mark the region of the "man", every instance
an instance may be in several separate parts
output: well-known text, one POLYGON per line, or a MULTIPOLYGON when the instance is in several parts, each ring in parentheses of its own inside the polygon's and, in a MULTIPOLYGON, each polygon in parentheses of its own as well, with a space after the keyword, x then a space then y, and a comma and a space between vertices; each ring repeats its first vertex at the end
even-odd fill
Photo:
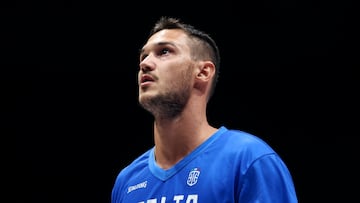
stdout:
POLYGON ((270 203, 292 203, 297 201, 293 180, 287 167, 280 157, 271 147, 258 137, 242 131, 227 129, 224 125, 217 128, 209 124, 206 115, 208 101, 212 97, 218 78, 220 63, 219 50, 213 39, 207 34, 187 24, 182 23, 179 19, 168 17, 161 17, 151 31, 148 39, 141 50, 138 78, 139 92, 139 104, 154 116, 153 134, 155 146, 140 156, 118 174, 112 192, 112 203, 166 203, 171 202, 182 203, 211 203, 232 202, 247 203, 251 202, 270 203))

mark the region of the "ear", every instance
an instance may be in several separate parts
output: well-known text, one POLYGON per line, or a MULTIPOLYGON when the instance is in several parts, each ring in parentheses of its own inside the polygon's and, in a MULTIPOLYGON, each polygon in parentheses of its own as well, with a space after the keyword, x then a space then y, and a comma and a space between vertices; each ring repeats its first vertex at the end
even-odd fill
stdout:
POLYGON ((216 70, 215 69, 215 65, 210 61, 203 61, 198 64, 199 65, 198 69, 197 78, 202 81, 205 82, 211 81, 214 75, 216 70))

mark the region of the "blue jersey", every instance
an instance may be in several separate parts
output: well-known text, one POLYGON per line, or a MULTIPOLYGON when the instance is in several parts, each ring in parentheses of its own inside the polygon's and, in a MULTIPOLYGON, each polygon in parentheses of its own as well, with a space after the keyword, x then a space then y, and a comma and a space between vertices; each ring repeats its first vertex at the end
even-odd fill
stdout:
POLYGON ((236 130, 230 130, 223 126, 214 134, 192 152, 175 165, 169 169, 165 170, 159 167, 156 163, 154 155, 154 148, 150 149, 136 159, 119 173, 116 179, 112 190, 111 203, 236 203, 294 203, 298 202, 292 178, 288 169, 282 160, 278 155, 269 145, 259 138, 248 133, 236 130))

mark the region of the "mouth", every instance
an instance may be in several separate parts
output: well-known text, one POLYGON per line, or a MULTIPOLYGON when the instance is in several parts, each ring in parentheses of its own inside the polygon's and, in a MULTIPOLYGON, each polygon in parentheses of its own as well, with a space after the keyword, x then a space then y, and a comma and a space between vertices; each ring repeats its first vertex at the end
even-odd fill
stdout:
POLYGON ((143 75, 142 75, 140 80, 140 84, 142 84, 142 85, 147 83, 155 81, 154 80, 154 79, 151 75, 145 74, 143 75))

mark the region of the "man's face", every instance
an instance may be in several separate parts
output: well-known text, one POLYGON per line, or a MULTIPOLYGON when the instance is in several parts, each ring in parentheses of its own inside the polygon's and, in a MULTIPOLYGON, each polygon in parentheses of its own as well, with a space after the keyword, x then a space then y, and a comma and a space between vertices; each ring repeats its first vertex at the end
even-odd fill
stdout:
POLYGON ((167 29, 158 32, 151 36, 143 47, 140 56, 140 67, 138 75, 139 95, 139 101, 142 106, 154 114, 165 114, 168 116, 175 116, 180 113, 190 97, 191 89, 193 85, 194 71, 194 62, 192 59, 190 54, 189 39, 185 33, 178 29, 167 29))

